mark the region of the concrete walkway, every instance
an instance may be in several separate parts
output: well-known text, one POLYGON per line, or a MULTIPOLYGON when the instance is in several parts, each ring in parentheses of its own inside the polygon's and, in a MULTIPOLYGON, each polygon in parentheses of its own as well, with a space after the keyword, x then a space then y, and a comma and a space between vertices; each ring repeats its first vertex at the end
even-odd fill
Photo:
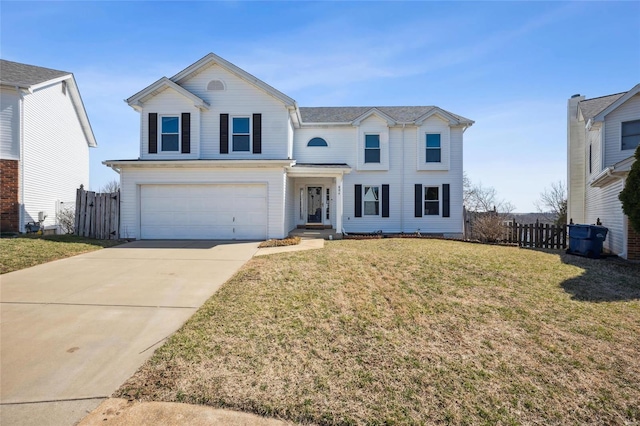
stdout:
POLYGON ((73 425, 93 410, 129 378, 163 341, 183 324, 211 295, 257 252, 257 243, 243 243, 200 241, 138 241, 2 275, 0 281, 0 425, 73 425))

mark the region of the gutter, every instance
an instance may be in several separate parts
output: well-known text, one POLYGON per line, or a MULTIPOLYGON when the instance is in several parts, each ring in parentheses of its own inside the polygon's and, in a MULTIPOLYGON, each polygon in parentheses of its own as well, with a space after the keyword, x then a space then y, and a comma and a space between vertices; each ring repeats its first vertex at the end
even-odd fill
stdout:
POLYGON ((24 223, 25 213, 24 198, 25 194, 24 187, 24 91, 25 89, 16 86, 19 96, 20 107, 19 108, 19 141, 20 151, 19 158, 20 156, 19 169, 19 201, 19 225, 18 230, 20 233, 24 232, 24 223))

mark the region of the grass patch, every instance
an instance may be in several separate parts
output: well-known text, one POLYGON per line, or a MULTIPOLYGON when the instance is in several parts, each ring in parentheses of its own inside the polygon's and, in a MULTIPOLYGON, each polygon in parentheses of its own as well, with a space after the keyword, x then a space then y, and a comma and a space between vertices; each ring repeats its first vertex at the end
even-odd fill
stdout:
POLYGON ((188 402, 247 411, 297 422, 329 425, 370 424, 628 424, 640 421, 640 266, 509 247, 486 246, 439 240, 386 239, 365 241, 336 241, 327 243, 323 249, 254 258, 226 284, 115 394, 145 400, 188 402))
POLYGON ((290 237, 282 239, 271 239, 260 243, 258 247, 261 248, 276 247, 296 245, 300 243, 301 238, 298 236, 293 236, 295 237, 290 237))
POLYGON ((72 256, 79 254, 117 245, 123 241, 113 240, 97 240, 71 235, 54 235, 48 236, 23 235, 13 238, 0 238, 0 274, 11 272, 55 260, 72 256))

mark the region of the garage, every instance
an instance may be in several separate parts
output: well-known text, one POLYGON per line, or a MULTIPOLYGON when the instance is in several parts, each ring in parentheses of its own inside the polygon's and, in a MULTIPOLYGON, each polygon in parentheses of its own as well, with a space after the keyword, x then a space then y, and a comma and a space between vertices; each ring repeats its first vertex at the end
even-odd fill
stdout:
POLYGON ((263 184, 208 184, 152 185, 140 185, 140 234, 142 239, 215 239, 260 240, 266 239, 267 231, 267 186, 263 184))

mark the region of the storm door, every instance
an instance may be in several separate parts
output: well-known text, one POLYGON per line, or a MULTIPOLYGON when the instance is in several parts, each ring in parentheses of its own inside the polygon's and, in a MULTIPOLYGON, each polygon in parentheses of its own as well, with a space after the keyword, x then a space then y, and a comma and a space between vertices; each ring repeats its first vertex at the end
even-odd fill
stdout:
POLYGON ((323 222, 323 187, 317 186, 311 186, 307 188, 307 223, 314 224, 319 224, 323 222))

